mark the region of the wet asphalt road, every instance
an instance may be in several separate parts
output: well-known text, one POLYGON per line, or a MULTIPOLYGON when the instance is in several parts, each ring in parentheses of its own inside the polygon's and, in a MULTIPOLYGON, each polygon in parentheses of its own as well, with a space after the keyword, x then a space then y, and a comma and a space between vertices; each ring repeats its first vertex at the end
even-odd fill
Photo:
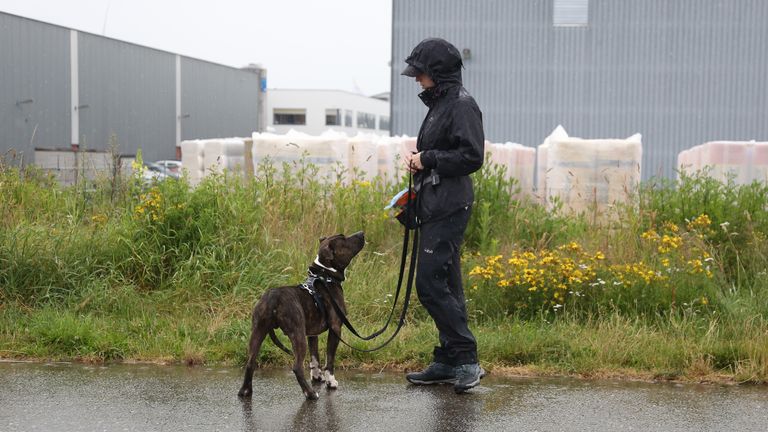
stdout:
POLYGON ((70 364, 0 363, 0 431, 367 431, 764 431, 768 430, 768 388, 763 386, 680 385, 576 380, 485 377, 480 387, 465 395, 455 395, 450 386, 416 387, 407 385, 401 375, 337 371, 340 389, 332 392, 319 387, 319 401, 306 402, 289 370, 257 370, 254 380, 254 397, 248 401, 240 401, 236 396, 241 380, 241 371, 235 368, 129 365, 97 366, 70 364))

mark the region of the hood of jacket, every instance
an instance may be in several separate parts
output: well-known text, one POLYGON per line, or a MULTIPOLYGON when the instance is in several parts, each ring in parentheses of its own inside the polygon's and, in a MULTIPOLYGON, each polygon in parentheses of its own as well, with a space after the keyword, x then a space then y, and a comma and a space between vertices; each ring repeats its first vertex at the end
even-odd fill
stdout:
POLYGON ((457 48, 446 40, 439 38, 428 38, 419 43, 405 60, 406 63, 419 69, 428 75, 435 83, 435 92, 438 94, 442 93, 449 88, 458 85, 462 85, 462 77, 461 70, 463 66, 461 55, 457 48))

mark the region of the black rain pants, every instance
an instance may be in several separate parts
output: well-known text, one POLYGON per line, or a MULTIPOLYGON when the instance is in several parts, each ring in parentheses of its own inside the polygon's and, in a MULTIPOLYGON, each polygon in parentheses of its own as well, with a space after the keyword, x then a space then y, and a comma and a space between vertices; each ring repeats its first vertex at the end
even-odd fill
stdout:
POLYGON ((420 241, 416 279, 416 287, 419 300, 433 319, 439 332, 440 345, 434 348, 434 361, 454 366, 478 362, 476 340, 468 327, 466 305, 462 282, 460 259, 460 248, 471 212, 471 207, 460 209, 449 216, 433 222, 428 222, 420 227, 420 241))

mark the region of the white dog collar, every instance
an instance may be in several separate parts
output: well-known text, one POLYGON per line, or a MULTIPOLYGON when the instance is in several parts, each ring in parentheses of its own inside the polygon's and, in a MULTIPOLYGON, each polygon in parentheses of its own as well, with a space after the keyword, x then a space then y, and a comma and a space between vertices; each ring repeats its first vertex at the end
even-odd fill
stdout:
POLYGON ((328 267, 319 262, 319 256, 316 256, 316 259, 314 260, 314 264, 317 265, 322 268, 333 272, 338 274, 338 270, 334 269, 335 268, 328 267))

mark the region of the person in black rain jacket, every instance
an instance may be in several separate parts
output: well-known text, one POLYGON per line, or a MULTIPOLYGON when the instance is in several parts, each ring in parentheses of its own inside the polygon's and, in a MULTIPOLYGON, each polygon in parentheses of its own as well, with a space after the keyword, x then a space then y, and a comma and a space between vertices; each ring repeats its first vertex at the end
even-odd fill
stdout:
POLYGON ((406 379, 413 384, 453 383, 456 393, 462 393, 477 385, 485 372, 479 366, 476 341, 468 326, 460 263, 460 248, 471 212, 474 196, 472 180, 469 175, 482 167, 484 156, 484 137, 481 111, 473 98, 462 85, 462 58, 457 48, 443 39, 429 38, 419 43, 405 61, 408 65, 401 74, 412 77, 421 84, 424 91, 418 95, 429 109, 420 129, 417 140, 417 152, 404 158, 405 167, 416 176, 414 182, 418 186, 417 213, 420 220, 420 246, 417 262, 416 288, 419 299, 434 320, 439 333, 439 345, 434 348, 434 360, 424 371, 406 374, 406 379))

